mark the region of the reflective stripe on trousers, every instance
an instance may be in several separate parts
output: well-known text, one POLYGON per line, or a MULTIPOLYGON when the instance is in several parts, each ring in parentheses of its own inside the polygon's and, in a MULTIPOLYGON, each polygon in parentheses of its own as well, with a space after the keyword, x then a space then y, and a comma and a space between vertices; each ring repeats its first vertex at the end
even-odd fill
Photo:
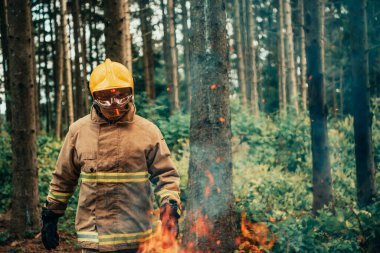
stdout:
MULTIPOLYGON (((126 249, 124 250, 113 251, 103 252, 106 253, 137 253, 138 251, 138 249, 126 249)), ((100 251, 93 249, 82 249, 82 253, 96 253, 100 251)))

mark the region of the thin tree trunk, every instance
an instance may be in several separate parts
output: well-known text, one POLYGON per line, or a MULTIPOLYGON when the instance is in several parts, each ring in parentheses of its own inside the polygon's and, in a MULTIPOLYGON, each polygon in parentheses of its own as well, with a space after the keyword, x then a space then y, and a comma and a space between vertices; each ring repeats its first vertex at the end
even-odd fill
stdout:
POLYGON ((170 67, 170 72, 172 76, 172 86, 173 88, 171 92, 172 96, 172 100, 171 111, 172 112, 176 111, 180 109, 179 98, 179 87, 178 68, 178 64, 176 46, 175 34, 174 13, 174 9, 173 0, 168 0, 167 9, 169 24, 169 41, 171 58, 170 67))
POLYGON ((335 120, 337 118, 337 114, 338 108, 337 103, 336 86, 336 82, 337 78, 336 77, 337 75, 334 71, 332 74, 331 93, 333 101, 333 116, 335 120))
POLYGON ((71 67, 70 52, 69 35, 66 27, 68 27, 67 22, 67 1, 65 0, 60 0, 61 10, 61 25, 63 41, 64 57, 64 68, 66 87, 67 105, 69 124, 70 126, 74 121, 73 99, 72 90, 72 84, 71 67))
POLYGON ((75 52, 75 57, 74 61, 75 65, 75 73, 74 71, 75 76, 74 80, 75 80, 75 117, 76 119, 80 118, 84 116, 83 103, 83 94, 82 85, 83 83, 81 74, 82 74, 80 61, 82 56, 81 51, 82 51, 81 44, 82 39, 81 30, 81 24, 80 15, 79 0, 74 0, 73 3, 73 9, 72 7, 73 13, 74 32, 74 36, 75 46, 74 44, 75 52))
MULTIPOLYGON (((81 26, 82 34, 80 42, 81 44, 81 49, 82 69, 82 80, 84 91, 85 103, 85 107, 84 114, 87 114, 89 110, 89 94, 87 82, 87 55, 86 44, 87 46, 86 39, 86 25, 85 18, 82 18, 82 16, 80 16, 80 21, 83 21, 81 26)), ((81 4, 79 8, 81 11, 81 4)))
POLYGON ((130 18, 129 7, 130 1, 128 0, 124 0, 125 2, 125 44, 126 50, 125 48, 126 58, 126 62, 125 64, 131 73, 132 73, 133 69, 132 62, 133 64, 132 47, 132 39, 130 31, 130 18))
POLYGON ((27 0, 13 0, 8 2, 9 42, 9 67, 12 102, 12 150, 13 156, 12 171, 13 183, 11 227, 10 231, 20 238, 24 237, 31 232, 35 232, 39 230, 39 212, 38 207, 39 201, 37 171, 36 146, 36 136, 35 107, 30 105, 35 105, 35 88, 36 82, 33 67, 34 62, 32 26, 31 1, 27 0))
POLYGON ((340 93, 340 106, 339 111, 340 109, 340 115, 342 119, 344 115, 344 88, 343 83, 344 85, 344 73, 343 66, 341 66, 340 69, 340 81, 339 79, 340 87, 339 85, 340 93))
POLYGON ((280 58, 279 65, 280 70, 279 73, 279 96, 281 97, 279 100, 280 115, 285 116, 287 115, 287 100, 286 79, 285 54, 284 37, 283 29, 284 25, 283 20, 284 22, 283 12, 284 14, 283 7, 283 0, 279 0, 278 20, 279 28, 279 60, 280 58))
POLYGON ((306 61, 305 42, 304 19, 304 0, 298 0, 299 21, 300 23, 300 47, 301 55, 300 53, 301 63, 301 79, 302 99, 302 108, 305 113, 307 110, 307 92, 306 77, 307 65, 306 61))
POLYGON ((6 121, 10 123, 11 123, 12 120, 11 115, 11 90, 9 82, 9 51, 7 30, 8 26, 7 9, 7 1, 9 0, 0 0, 0 15, 1 21, 0 19, 1 31, 1 42, 2 52, 3 62, 4 84, 5 93, 6 115, 6 121))
MULTIPOLYGON (((43 73, 44 71, 45 81, 45 87, 44 85, 46 103, 45 104, 45 108, 46 122, 45 129, 46 133, 50 133, 51 112, 50 89, 49 84, 50 86, 50 78, 48 64, 48 46, 46 40, 46 34, 44 33, 43 35, 42 42, 44 46, 43 54, 44 66, 43 73)), ((46 32, 45 22, 43 22, 42 25, 42 30, 46 32)), ((44 12, 44 16, 49 14, 48 12, 44 12)))
POLYGON ((296 73, 294 57, 294 50, 293 29, 292 22, 291 9, 290 0, 284 0, 285 19, 286 29, 286 42, 287 62, 289 83, 289 94, 290 102, 295 113, 298 114, 299 110, 298 101, 298 97, 296 77, 296 73))
POLYGON ((240 28, 241 27, 240 22, 240 15, 239 0, 234 0, 234 31, 236 47, 237 51, 238 71, 238 77, 241 96, 243 106, 247 106, 246 91, 245 67, 242 44, 242 38, 240 28))
POLYGON ((144 72, 145 90, 149 99, 155 99, 154 69, 153 62, 153 54, 152 29, 149 18, 151 10, 149 6, 149 0, 139 0, 140 14, 141 25, 141 29, 143 40, 143 48, 144 72))
POLYGON ((355 146, 357 195, 359 207, 363 207, 373 202, 376 195, 375 172, 376 164, 375 166, 372 138, 372 119, 373 115, 370 110, 370 105, 368 59, 368 53, 367 16, 366 10, 367 4, 367 0, 353 1, 349 1, 349 14, 351 33, 351 51, 352 73, 352 84, 354 124, 355 146))
POLYGON ((105 37, 106 41, 105 45, 106 49, 106 57, 114 61, 124 64, 126 63, 126 54, 125 39, 126 35, 125 9, 125 0, 108 0, 103 2, 104 4, 105 33, 105 37))
POLYGON ((311 125, 312 155, 313 173, 313 213, 316 214, 318 210, 331 203, 333 199, 331 174, 330 169, 329 144, 327 126, 327 107, 326 103, 324 77, 325 73, 324 68, 323 40, 324 36, 322 27, 324 26, 322 15, 324 8, 324 0, 318 0, 314 1, 305 1, 305 19, 307 66, 307 74, 309 82, 309 106, 311 125))
POLYGON ((191 103, 191 84, 190 63, 190 52, 189 33, 189 29, 187 21, 188 21, 188 14, 186 4, 187 0, 181 0, 182 14, 183 39, 184 55, 184 64, 185 80, 185 84, 187 91, 187 105, 188 111, 190 111, 191 103))
POLYGON ((254 41, 255 41, 255 29, 254 16, 252 8, 253 8, 252 4, 252 0, 246 0, 247 14, 248 24, 247 37, 249 45, 249 50, 250 54, 248 58, 250 62, 248 65, 250 66, 250 73, 251 79, 250 77, 251 84, 250 82, 251 90, 250 88, 251 94, 251 107, 254 114, 257 118, 259 115, 259 105, 258 101, 257 82, 256 56, 254 41))
POLYGON ((168 17, 167 17, 165 5, 163 0, 160 0, 160 5, 162 13, 163 33, 164 31, 163 38, 163 50, 165 65, 166 83, 167 89, 169 96, 170 104, 172 104, 172 94, 171 96, 172 90, 172 86, 171 88, 172 80, 172 76, 170 73, 170 64, 171 60, 170 47, 168 27, 168 17))
POLYGON ((55 101, 56 103, 56 116, 55 135, 57 139, 61 139, 62 125, 62 100, 63 94, 62 89, 63 85, 64 65, 64 58, 63 53, 64 55, 62 32, 62 24, 58 24, 57 20, 55 17, 56 37, 56 54, 55 61, 56 77, 55 75, 56 91, 55 93, 56 97, 55 101))

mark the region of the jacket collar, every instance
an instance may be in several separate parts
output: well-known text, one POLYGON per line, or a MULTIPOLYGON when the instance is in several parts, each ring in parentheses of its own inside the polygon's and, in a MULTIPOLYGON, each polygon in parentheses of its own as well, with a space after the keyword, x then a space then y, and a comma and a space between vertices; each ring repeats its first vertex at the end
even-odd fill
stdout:
POLYGON ((111 123, 105 120, 105 119, 98 115, 94 106, 95 105, 92 105, 90 113, 90 117, 92 122, 98 124, 117 124, 134 123, 135 121, 136 107, 134 103, 132 103, 131 109, 119 120, 114 123, 111 123))

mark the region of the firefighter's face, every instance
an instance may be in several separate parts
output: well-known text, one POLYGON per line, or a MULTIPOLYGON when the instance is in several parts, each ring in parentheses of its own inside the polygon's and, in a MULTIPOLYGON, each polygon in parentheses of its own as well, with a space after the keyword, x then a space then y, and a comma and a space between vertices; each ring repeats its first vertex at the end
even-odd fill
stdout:
POLYGON ((129 109, 129 103, 133 100, 132 92, 130 88, 120 88, 116 89, 112 89, 94 92, 94 102, 98 105, 103 116, 110 120, 115 120, 123 116, 129 109))

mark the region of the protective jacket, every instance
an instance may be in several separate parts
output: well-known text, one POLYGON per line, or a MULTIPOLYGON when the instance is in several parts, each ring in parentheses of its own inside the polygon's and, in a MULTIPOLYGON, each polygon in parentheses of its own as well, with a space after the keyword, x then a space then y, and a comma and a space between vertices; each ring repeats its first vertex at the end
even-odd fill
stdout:
POLYGON ((67 206, 67 202, 74 192, 79 180, 80 189, 76 217, 75 226, 81 247, 103 251, 111 251, 138 247, 140 243, 147 242, 152 236, 153 196, 151 184, 155 185, 155 192, 160 205, 172 199, 180 203, 179 194, 179 176, 171 159, 169 150, 158 127, 146 119, 134 114, 134 106, 120 121, 110 125, 92 109, 90 114, 80 119, 70 126, 60 153, 50 186, 47 207, 57 213, 63 213, 67 206))

